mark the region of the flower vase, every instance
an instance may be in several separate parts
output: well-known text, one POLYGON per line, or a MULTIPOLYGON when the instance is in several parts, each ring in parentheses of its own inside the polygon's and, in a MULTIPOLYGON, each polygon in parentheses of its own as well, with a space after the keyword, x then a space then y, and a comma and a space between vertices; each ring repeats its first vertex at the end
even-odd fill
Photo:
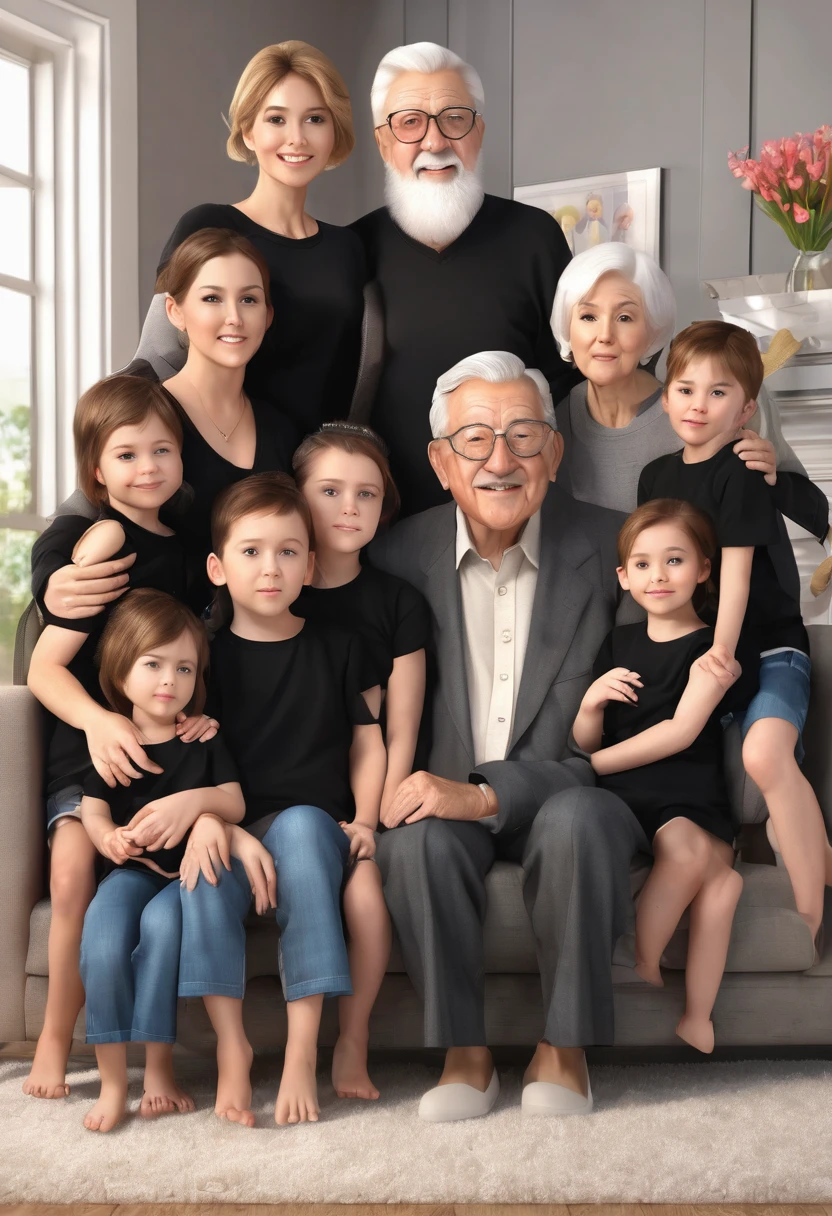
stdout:
POLYGON ((799 251, 786 281, 786 292, 801 292, 832 288, 832 247, 821 251, 799 251))

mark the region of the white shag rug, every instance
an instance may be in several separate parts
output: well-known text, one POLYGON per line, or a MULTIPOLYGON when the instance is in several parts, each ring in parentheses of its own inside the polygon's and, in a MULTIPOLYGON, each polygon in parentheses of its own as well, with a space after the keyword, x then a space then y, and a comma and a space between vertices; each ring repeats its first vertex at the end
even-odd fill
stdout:
MULTIPOLYGON (((81 1121, 98 1092, 95 1070, 72 1073, 72 1096, 60 1101, 33 1100, 20 1091, 30 1061, 7 1060, 0 1064, 0 1203, 464 1203, 657 1203, 661 1204, 816 1203, 832 1202, 832 1063, 825 1061, 762 1061, 593 1067, 591 1080, 597 1108, 591 1116, 561 1119, 523 1118, 519 1111, 520 1069, 502 1068, 499 1104, 488 1118, 434 1126, 416 1118, 417 1098, 435 1081, 439 1071, 422 1064, 376 1063, 371 1071, 383 1097, 374 1104, 338 1101, 323 1070, 319 1077, 322 1110, 319 1124, 277 1128, 272 1122, 280 1059, 260 1059, 254 1063, 256 1129, 230 1125, 213 1117, 209 1077, 189 1086, 198 1104, 195 1114, 144 1121, 134 1114, 107 1136, 86 1132, 81 1121)), ((138 1108, 141 1071, 131 1068, 131 1110, 138 1108)))

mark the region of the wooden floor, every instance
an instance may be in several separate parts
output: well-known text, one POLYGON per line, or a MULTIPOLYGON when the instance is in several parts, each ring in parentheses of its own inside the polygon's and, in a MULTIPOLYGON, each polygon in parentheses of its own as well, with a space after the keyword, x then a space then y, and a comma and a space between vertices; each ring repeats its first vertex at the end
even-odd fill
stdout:
POLYGON ((376 1205, 300 1204, 272 1205, 210 1205, 141 1204, 131 1205, 89 1204, 85 1205, 21 1204, 0 1206, 0 1214, 12 1216, 832 1216, 832 1205, 529 1205, 463 1205, 410 1205, 380 1204, 376 1205))

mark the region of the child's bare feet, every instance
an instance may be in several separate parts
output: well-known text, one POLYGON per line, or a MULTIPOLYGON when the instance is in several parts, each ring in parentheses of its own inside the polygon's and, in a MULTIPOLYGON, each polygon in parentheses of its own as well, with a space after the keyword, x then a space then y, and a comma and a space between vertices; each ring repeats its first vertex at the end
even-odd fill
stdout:
POLYGON ((658 964, 653 965, 643 961, 637 961, 634 969, 639 976, 647 982, 657 987, 664 987, 664 982, 661 973, 660 968, 658 964))
POLYGON ((240 1040, 236 1037, 227 1037, 217 1042, 218 1081, 215 1114, 220 1117, 247 1127, 255 1127, 255 1118, 251 1109, 252 1093, 250 1079, 253 1051, 245 1036, 240 1040))
POLYGON ((379 1092, 369 1078, 367 1066, 367 1041, 361 1043, 340 1034, 334 1049, 332 1068, 332 1084, 339 1098, 379 1099, 379 1092))
POLYGON ((695 1018, 685 1014, 676 1027, 676 1035, 706 1055, 714 1051, 714 1029, 712 1021, 702 1018, 695 1018))
POLYGON ((319 1113, 316 1080, 316 1051, 291 1050, 287 1047, 281 1081, 275 1107, 275 1122, 280 1125, 318 1121, 319 1113))
POLYGON ((102 1079, 101 1089, 98 1101, 84 1119, 84 1125, 89 1131, 108 1132, 118 1124, 124 1116, 126 1109, 128 1085, 102 1079))
POLYGON ((147 1044, 147 1061, 144 1074, 144 1090, 139 1111, 142 1118, 154 1118, 162 1114, 194 1112, 195 1106, 193 1098, 176 1084, 173 1072, 172 1052, 167 1044, 147 1044))
POLYGON ((69 1046, 63 1038, 52 1037, 44 1033, 39 1038, 31 1070, 22 1087, 24 1093, 35 1097, 52 1099, 68 1096, 70 1088, 65 1079, 69 1046))

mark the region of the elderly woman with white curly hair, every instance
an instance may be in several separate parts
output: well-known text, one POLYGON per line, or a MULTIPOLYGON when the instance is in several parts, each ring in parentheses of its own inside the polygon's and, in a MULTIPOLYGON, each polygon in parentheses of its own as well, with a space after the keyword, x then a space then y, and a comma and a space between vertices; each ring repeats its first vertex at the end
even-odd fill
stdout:
MULTIPOLYGON (((606 243, 577 255, 560 276, 553 307, 552 328, 563 358, 573 362, 585 377, 556 408, 557 423, 564 440, 564 456, 557 475, 559 485, 580 500, 628 513, 636 507, 638 477, 648 462, 682 447, 662 407, 662 385, 650 369, 673 335, 677 319, 671 282, 653 259, 620 243, 606 243)), ((761 470, 773 484, 779 510, 816 536, 825 535, 828 506, 824 494, 810 482, 802 465, 782 436, 776 407, 763 389, 758 399, 758 411, 747 429, 740 432, 734 450, 751 468, 761 470)))

